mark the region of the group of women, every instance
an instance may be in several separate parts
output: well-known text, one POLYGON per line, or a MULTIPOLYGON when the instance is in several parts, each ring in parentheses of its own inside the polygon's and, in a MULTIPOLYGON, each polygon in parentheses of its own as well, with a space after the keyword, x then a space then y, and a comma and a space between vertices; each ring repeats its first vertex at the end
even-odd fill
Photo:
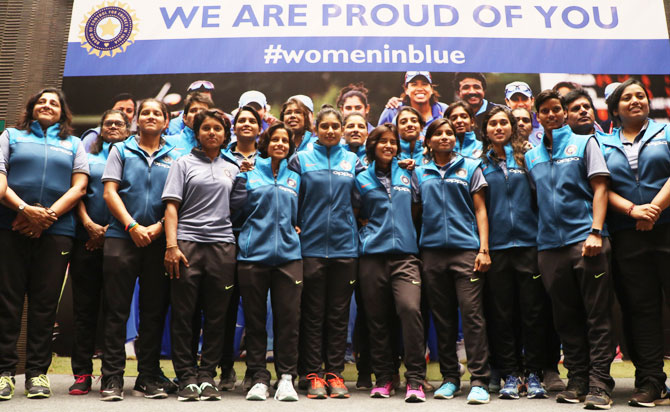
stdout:
POLYGON ((619 126, 612 135, 576 136, 564 125, 565 105, 555 92, 542 92, 535 103, 546 139, 529 151, 523 125, 530 113, 496 106, 485 115, 479 131, 470 105, 459 101, 444 107, 444 118, 422 113, 410 103, 399 107, 391 121, 372 128, 368 121, 369 105, 364 87, 352 86, 338 97, 338 109, 326 105, 314 116, 300 99, 290 98, 282 107, 280 119, 261 134, 259 114, 250 106, 240 107, 233 121, 206 101, 200 110, 185 109, 185 128, 179 136, 164 135, 170 117, 164 103, 148 98, 137 106, 137 134, 129 137, 129 119, 113 109, 102 114, 100 135, 88 156, 70 128, 71 115, 61 91, 45 88, 30 99, 20 124, 0 135, 0 238, 5 254, 0 263, 1 306, 0 333, 0 400, 12 398, 17 363, 16 346, 24 297, 28 296, 27 397, 48 398, 51 332, 66 267, 70 262, 76 322, 72 395, 90 392, 96 327, 104 330, 101 400, 123 400, 125 326, 137 277, 140 285, 140 328, 137 349, 139 374, 133 389, 148 398, 166 398, 173 390, 181 401, 222 399, 214 378, 222 359, 227 316, 239 292, 245 315, 248 400, 265 400, 269 396, 271 375, 266 366, 266 298, 270 293, 273 315, 277 401, 298 401, 294 380, 313 399, 350 397, 343 375, 350 301, 354 290, 364 308, 370 367, 376 378, 369 396, 386 399, 396 391, 397 353, 401 352, 406 368, 406 402, 425 402, 425 302, 428 306, 437 332, 441 382, 433 397, 448 400, 460 393, 460 371, 456 348, 460 314, 471 378, 468 404, 488 403, 492 368, 505 379, 500 398, 547 398, 542 379, 558 360, 547 354, 547 336, 551 335, 551 307, 564 350, 569 386, 556 397, 559 402, 584 402, 587 408, 608 409, 614 382, 608 374, 614 348, 608 321, 612 278, 623 309, 628 347, 636 370, 636 391, 630 403, 650 407, 665 395, 661 309, 670 284, 664 269, 670 250, 665 210, 670 203, 670 129, 649 119, 649 96, 642 83, 629 79, 608 98, 610 115, 619 126), (170 303, 173 358, 178 387, 164 377, 159 364, 164 319, 170 303), (604 221, 607 202, 615 268, 610 274, 604 221), (193 342, 203 331, 200 361, 193 342), (575 289, 585 297, 584 306, 574 305, 575 289), (558 268, 561 252, 573 267, 558 268), (232 129, 238 141, 229 146, 232 129))

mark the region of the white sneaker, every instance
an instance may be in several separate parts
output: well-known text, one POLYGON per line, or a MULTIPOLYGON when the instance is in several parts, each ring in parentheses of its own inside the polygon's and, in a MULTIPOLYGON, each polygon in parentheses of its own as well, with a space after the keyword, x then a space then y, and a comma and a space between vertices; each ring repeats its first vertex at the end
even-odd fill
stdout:
POLYGON ((262 400, 262 401, 266 400, 269 395, 268 387, 265 383, 258 382, 249 390, 246 396, 246 400, 262 400))
POLYGON ((279 380, 277 389, 274 396, 275 400, 282 401, 298 401, 298 395, 294 388, 293 383, 292 375, 288 374, 283 374, 279 380))

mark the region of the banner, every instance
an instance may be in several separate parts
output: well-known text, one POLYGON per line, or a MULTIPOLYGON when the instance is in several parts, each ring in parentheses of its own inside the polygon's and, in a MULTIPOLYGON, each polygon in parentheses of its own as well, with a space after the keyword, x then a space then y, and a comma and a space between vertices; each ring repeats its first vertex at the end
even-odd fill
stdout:
POLYGON ((75 0, 73 10, 65 70, 65 77, 161 74, 264 72, 376 72, 414 70, 442 72, 554 73, 667 74, 670 66, 670 47, 663 0, 586 0, 579 2, 561 0, 512 2, 496 0, 470 1, 421 0, 417 2, 389 0, 368 1, 298 0, 162 0, 125 1, 75 0))

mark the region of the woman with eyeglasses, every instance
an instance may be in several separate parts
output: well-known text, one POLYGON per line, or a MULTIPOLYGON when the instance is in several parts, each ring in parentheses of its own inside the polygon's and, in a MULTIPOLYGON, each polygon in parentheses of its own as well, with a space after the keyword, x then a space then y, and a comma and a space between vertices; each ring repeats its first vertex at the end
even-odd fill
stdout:
POLYGON ((100 134, 92 144, 88 158, 90 174, 86 195, 76 208, 78 218, 76 236, 72 252, 69 274, 72 284, 74 331, 71 363, 75 382, 69 389, 70 395, 80 395, 87 394, 91 388, 93 368, 92 357, 95 351, 95 343, 101 306, 102 296, 103 274, 102 270, 104 237, 111 219, 111 215, 103 198, 103 184, 101 180, 111 145, 126 139, 129 134, 130 124, 123 112, 116 110, 109 110, 102 114, 100 125, 100 134))

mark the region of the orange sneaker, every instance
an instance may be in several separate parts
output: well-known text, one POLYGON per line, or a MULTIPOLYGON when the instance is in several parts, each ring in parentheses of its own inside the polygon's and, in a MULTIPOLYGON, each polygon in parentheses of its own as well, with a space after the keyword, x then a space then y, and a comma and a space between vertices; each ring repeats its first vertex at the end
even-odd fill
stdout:
POLYGON ((337 375, 332 373, 327 373, 326 378, 330 391, 330 397, 335 398, 349 398, 350 396, 349 392, 345 384, 343 379, 337 375))
POLYGON ((327 385, 326 381, 315 373, 310 373, 306 377, 309 382, 307 397, 311 399, 326 399, 328 395, 326 387, 327 385))

